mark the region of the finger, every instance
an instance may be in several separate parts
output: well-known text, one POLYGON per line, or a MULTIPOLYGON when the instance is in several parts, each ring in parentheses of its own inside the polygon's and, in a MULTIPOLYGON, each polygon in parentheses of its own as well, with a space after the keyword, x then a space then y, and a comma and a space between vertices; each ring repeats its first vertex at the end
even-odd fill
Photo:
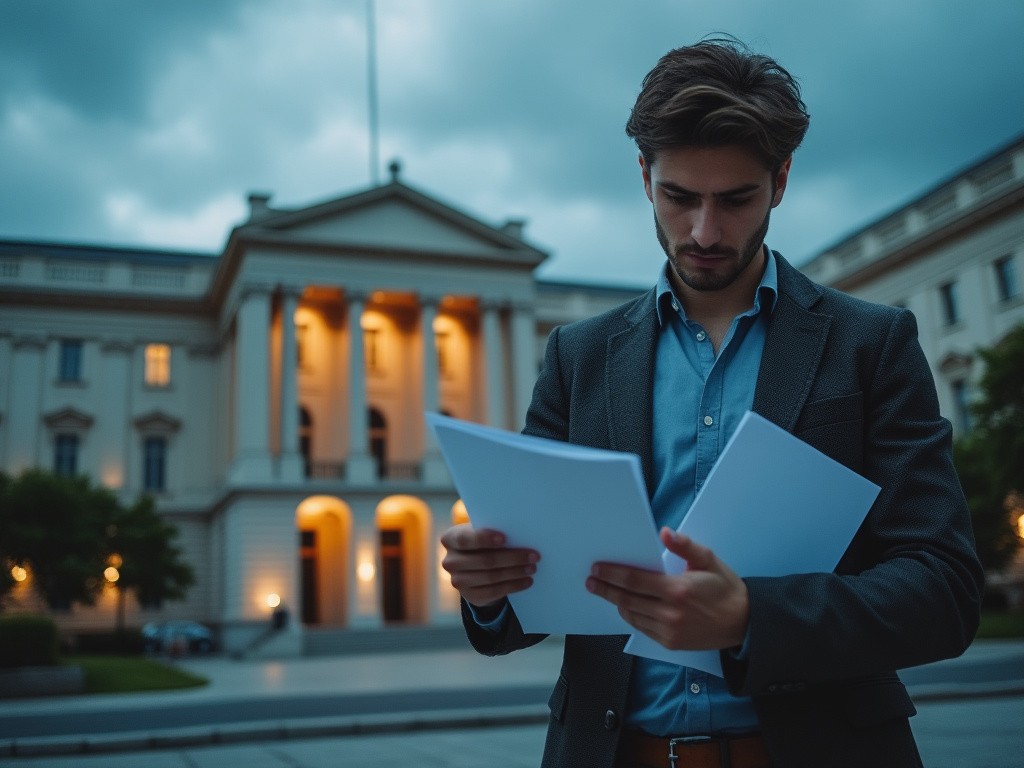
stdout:
POLYGON ((502 569, 515 568, 523 569, 534 566, 540 559, 538 553, 529 549, 460 550, 452 549, 447 552, 442 560, 442 567, 450 573, 465 571, 480 571, 484 572, 502 569))
POLYGON ((641 595, 654 596, 660 595, 664 587, 664 574, 654 572, 616 563, 599 562, 593 565, 591 571, 591 577, 621 589, 627 592, 641 595))
POLYGON ((505 547, 506 539, 503 533, 488 529, 474 529, 471 524, 466 523, 450 527, 441 537, 441 542, 447 549, 469 550, 505 547))
POLYGON ((714 566, 716 558, 712 550, 697 543, 690 538, 667 527, 663 527, 660 532, 660 538, 664 546, 671 552, 686 561, 689 570, 708 570, 714 566))
MULTIPOLYGON (((465 587, 458 588, 460 595, 468 602, 476 606, 484 606, 495 603, 509 595, 529 589, 533 584, 533 579, 529 577, 512 579, 470 587, 465 587)), ((453 578, 453 587, 455 583, 453 578)))
POLYGON ((591 577, 586 582, 586 587, 591 593, 603 598, 617 607, 621 613, 626 612, 632 615, 643 616, 649 619, 659 619, 664 612, 665 604, 661 599, 632 591, 595 577, 591 577))

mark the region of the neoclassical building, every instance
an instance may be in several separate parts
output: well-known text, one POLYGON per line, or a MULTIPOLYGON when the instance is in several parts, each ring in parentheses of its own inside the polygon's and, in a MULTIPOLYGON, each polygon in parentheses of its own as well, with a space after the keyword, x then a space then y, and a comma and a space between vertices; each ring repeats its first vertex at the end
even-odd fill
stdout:
POLYGON ((830 247, 801 268, 811 278, 867 300, 910 308, 918 320, 920 341, 935 376, 941 408, 959 433, 970 427, 969 405, 982 370, 976 349, 994 345, 1024 318, 1024 134, 830 247))
MULTIPOLYGON (((39 242, 0 241, 0 469, 12 475, 33 466, 89 475, 130 501, 145 491, 156 496, 159 511, 175 524, 198 580, 186 600, 160 606, 129 604, 129 623, 188 616, 218 628, 226 649, 271 654, 315 652, 333 634, 392 627, 444 627, 458 624, 458 599, 440 566, 439 534, 465 514, 422 416, 428 410, 515 430, 521 426, 549 329, 619 304, 644 290, 544 281, 535 274, 548 255, 524 239, 521 220, 493 227, 403 183, 395 165, 389 182, 346 197, 294 210, 274 208, 268 195, 251 194, 249 219, 232 230, 221 253, 203 254, 39 242), (285 631, 266 633, 279 600, 292 617, 285 631)), ((918 318, 921 341, 936 376, 941 406, 959 431, 968 426, 971 390, 981 373, 975 349, 995 343, 1024 316, 1024 135, 827 249, 802 267, 812 278, 870 300, 908 306, 918 318)), ((56 617, 67 630, 111 627, 115 600, 109 591, 93 609, 75 605, 56 617)), ((30 572, 12 595, 14 603, 33 605, 30 572)))
MULTIPOLYGON (((156 496, 159 511, 175 524, 198 580, 185 601, 161 606, 129 605, 130 623, 166 617, 192 617, 217 627, 227 650, 245 650, 263 635, 278 601, 290 611, 288 631, 274 633, 259 649, 267 653, 301 653, 312 634, 396 625, 440 626, 458 623, 458 599, 440 566, 439 534, 464 513, 423 415, 429 410, 513 430, 523 422, 547 332, 554 325, 603 310, 640 291, 539 281, 533 273, 548 255, 524 240, 521 220, 492 227, 404 184, 395 166, 390 183, 296 211, 272 208, 269 195, 250 195, 250 218, 233 230, 217 255, 0 240, 0 467, 11 475, 35 465, 68 474, 85 473, 130 501, 145 491, 156 496)), ((106 593, 94 609, 76 606, 56 617, 66 630, 111 626, 113 595, 106 593)), ((14 602, 32 604, 31 573, 14 592, 14 602)))

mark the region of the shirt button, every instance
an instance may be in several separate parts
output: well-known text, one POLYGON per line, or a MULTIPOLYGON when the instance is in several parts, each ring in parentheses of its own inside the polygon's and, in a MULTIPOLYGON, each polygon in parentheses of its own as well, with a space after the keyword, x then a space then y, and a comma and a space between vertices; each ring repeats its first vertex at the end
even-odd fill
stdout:
POLYGON ((701 690, 701 686, 695 682, 690 684, 690 689, 691 693, 695 694, 699 694, 701 690))
POLYGON ((699 341, 704 341, 706 338, 706 333, 703 331, 699 331, 696 335, 696 339, 699 341))
POLYGON ((604 718, 604 728, 610 731, 615 729, 618 724, 618 714, 613 710, 610 709, 606 711, 604 718))
POLYGON ((712 426, 714 422, 714 419, 709 415, 708 415, 704 417, 703 422, 705 426, 712 426))

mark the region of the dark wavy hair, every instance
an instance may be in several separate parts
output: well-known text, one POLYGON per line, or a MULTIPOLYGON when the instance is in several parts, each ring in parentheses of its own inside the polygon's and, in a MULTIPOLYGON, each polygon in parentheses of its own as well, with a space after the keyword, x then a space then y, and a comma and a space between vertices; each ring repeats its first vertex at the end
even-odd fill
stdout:
POLYGON ((676 147, 714 147, 737 145, 753 150, 774 174, 800 144, 808 128, 809 118, 795 78, 773 59, 750 51, 743 43, 731 38, 713 38, 667 52, 646 76, 626 126, 626 134, 633 138, 648 165, 654 162, 659 151, 676 147))

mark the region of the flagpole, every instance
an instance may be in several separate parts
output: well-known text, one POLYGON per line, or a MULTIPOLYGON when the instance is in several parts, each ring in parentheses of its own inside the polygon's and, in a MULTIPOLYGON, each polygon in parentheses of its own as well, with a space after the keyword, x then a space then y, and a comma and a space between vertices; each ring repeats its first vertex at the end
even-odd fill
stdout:
POLYGON ((367 24, 368 80, 370 167, 370 177, 373 185, 379 185, 380 181, 378 104, 377 87, 376 40, 375 7, 374 0, 367 0, 367 24))

